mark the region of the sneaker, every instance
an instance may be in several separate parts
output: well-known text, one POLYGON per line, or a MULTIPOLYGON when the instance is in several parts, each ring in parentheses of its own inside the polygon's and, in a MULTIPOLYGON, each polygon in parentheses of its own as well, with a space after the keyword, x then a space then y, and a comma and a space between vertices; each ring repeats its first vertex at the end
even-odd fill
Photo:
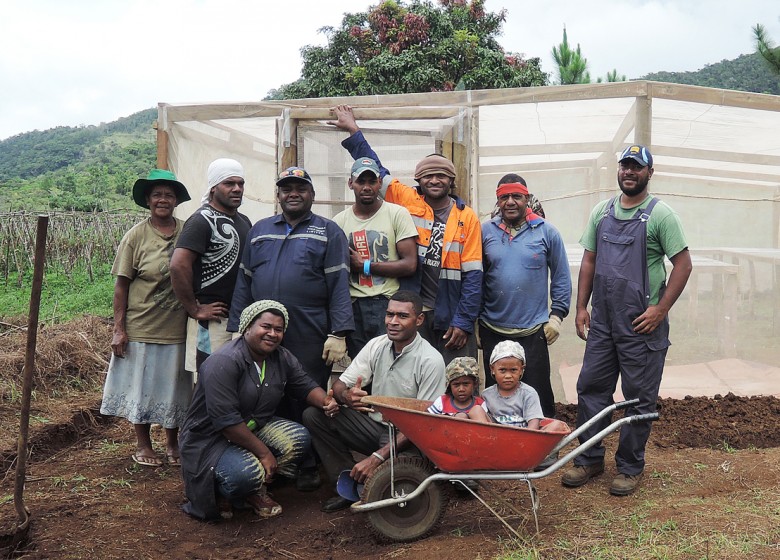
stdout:
POLYGON ((282 514, 282 508, 278 503, 274 501, 270 495, 262 489, 260 493, 247 496, 245 500, 252 508, 255 514, 262 518, 268 518, 275 517, 282 514))
POLYGON ((296 480, 296 490, 303 492, 309 492, 316 491, 321 486, 321 479, 319 471, 316 467, 311 468, 301 469, 298 473, 296 480))
POLYGON ((590 479, 603 473, 604 469, 604 463, 596 463, 589 465, 576 465, 566 471, 562 476, 561 481, 564 486, 571 487, 579 487, 587 483, 590 479))
POLYGON ((636 489, 643 476, 643 472, 636 475, 628 475, 621 473, 613 479, 609 490, 611 495, 620 496, 626 496, 632 494, 636 489))

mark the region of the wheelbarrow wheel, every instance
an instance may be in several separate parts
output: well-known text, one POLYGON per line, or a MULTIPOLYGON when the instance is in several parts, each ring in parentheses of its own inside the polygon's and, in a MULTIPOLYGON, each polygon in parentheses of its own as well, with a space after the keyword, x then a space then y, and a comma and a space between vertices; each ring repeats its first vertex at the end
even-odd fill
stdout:
MULTIPOLYGON (((432 531, 440 520, 447 505, 448 494, 437 481, 428 486, 419 497, 401 504, 389 506, 368 512, 367 516, 372 529, 379 537, 396 542, 406 542, 418 539, 432 531)), ((396 496, 408 495, 413 491, 429 476, 435 473, 435 467, 424 458, 400 456, 393 466, 395 481, 394 488, 396 496)), ((392 497, 391 492, 391 465, 389 461, 381 465, 365 483, 362 500, 368 503, 392 497)))

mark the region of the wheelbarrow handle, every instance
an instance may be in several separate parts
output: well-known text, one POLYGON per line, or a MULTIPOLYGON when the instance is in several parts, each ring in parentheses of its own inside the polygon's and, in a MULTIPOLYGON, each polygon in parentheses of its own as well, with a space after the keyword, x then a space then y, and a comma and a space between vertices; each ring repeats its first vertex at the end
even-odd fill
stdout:
POLYGON ((618 409, 622 409, 640 403, 638 398, 628 400, 615 403, 603 409, 596 414, 589 420, 579 427, 571 432, 556 445, 551 452, 553 454, 557 452, 574 440, 582 433, 606 416, 618 409))
POLYGON ((637 415, 629 417, 631 423, 636 423, 652 421, 659 419, 659 415, 656 411, 656 413, 649 413, 637 415))
POLYGON ((638 398, 634 398, 634 399, 627 400, 619 402, 614 405, 616 410, 619 409, 623 409, 639 403, 639 399, 638 398))

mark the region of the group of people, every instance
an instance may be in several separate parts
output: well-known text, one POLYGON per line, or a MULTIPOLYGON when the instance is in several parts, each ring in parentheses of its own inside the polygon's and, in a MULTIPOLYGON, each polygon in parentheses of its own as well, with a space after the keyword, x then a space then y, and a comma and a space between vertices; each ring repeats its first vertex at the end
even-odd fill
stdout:
MULTIPOLYGON (((282 508, 266 490, 279 477, 293 478, 299 491, 313 491, 321 485, 319 463, 332 485, 345 470, 361 484, 396 450, 414 448, 400 432, 393 443, 380 415, 360 401, 367 394, 432 400, 429 412, 539 429, 541 419, 555 417, 549 353, 569 312, 572 284, 564 242, 521 176, 509 173, 498 182, 495 215, 481 225, 474 211, 456 195, 454 163, 435 153, 416 164, 413 187, 393 178, 363 135, 349 106, 334 107, 331 124, 350 134, 342 143, 354 160, 348 181, 355 203, 331 220, 311 212, 316 190, 308 172, 295 166, 282 171, 276 182, 280 213, 252 224, 240 211, 246 178, 241 163, 225 157, 210 163, 201 207, 184 223, 172 216, 175 206, 191 196, 170 171, 155 170, 132 187, 135 203, 150 210, 150 216, 123 237, 112 272, 115 276, 113 349, 100 412, 127 418, 134 425, 137 442, 133 460, 143 466, 180 465, 187 499, 183 509, 198 519, 229 517, 235 508, 248 508, 263 518, 281 514, 282 508), (166 431, 165 459, 156 454, 150 438, 150 424, 160 424, 166 431), (479 395, 478 345, 482 347, 486 389, 479 395), (352 362, 331 382, 332 365, 348 356, 352 362)), ((647 191, 654 164, 648 148, 630 145, 619 157, 618 182, 622 193, 594 208, 581 242, 585 250, 579 276, 575 326, 587 347, 578 386, 578 426, 610 403, 620 374, 626 398, 640 398, 628 414, 654 412, 668 344, 668 312, 686 284, 692 266, 678 216, 647 191), (674 265, 667 283, 664 256, 674 265)), ((614 495, 631 494, 642 476, 649 425, 623 426, 616 458, 618 474, 609 490, 614 495)), ((604 471, 604 447, 598 444, 578 457, 562 478, 564 486, 577 487, 604 471)), ((353 502, 336 494, 321 506, 330 513, 347 507, 353 502)), ((608 417, 585 431, 583 440, 603 429, 608 417)))

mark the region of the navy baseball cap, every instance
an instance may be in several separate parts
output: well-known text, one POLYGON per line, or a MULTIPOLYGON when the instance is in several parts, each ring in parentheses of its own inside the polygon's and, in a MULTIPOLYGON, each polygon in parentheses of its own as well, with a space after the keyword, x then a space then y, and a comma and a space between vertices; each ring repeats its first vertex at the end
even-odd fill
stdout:
POLYGON ((307 183, 313 187, 313 183, 309 174, 303 168, 297 167, 289 167, 280 173, 275 185, 282 186, 283 184, 292 180, 299 180, 307 183))
POLYGON ((365 157, 355 160, 351 169, 351 177, 356 178, 366 171, 371 171, 376 177, 380 177, 380 170, 378 165, 375 160, 365 157))
POLYGON ((618 162, 621 162, 626 159, 632 159, 644 167, 653 167, 653 156, 647 148, 641 145, 631 145, 624 150, 619 157, 618 162))
POLYGON ((351 501, 356 502, 360 500, 360 495, 363 491, 364 485, 359 483, 350 476, 351 472, 350 470, 345 470, 341 472, 337 481, 337 492, 341 497, 351 501))

